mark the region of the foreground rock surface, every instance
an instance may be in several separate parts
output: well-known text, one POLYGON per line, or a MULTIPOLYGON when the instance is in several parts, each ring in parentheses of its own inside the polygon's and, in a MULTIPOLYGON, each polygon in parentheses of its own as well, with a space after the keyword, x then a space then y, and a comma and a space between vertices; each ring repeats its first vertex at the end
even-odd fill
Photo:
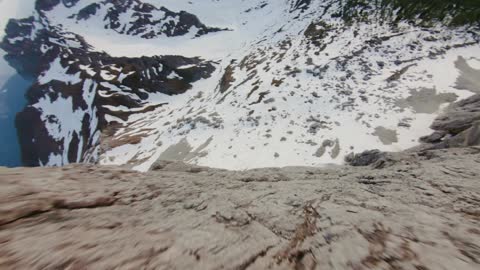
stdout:
POLYGON ((73 166, 64 168, 0 169, 0 269, 479 269, 480 262, 480 147, 435 150, 419 153, 398 153, 394 162, 382 169, 358 167, 263 169, 243 172, 233 172, 164 163, 154 171, 144 174, 113 167, 73 166))

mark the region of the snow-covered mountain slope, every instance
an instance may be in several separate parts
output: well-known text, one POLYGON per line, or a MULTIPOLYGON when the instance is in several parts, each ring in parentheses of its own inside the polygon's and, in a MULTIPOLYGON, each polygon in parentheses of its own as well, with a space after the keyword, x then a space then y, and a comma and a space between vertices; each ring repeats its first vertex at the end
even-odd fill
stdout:
POLYGON ((170 95, 183 93, 192 87, 191 83, 200 79, 209 77, 214 68, 212 64, 197 58, 187 58, 180 56, 159 56, 134 58, 114 57, 102 52, 97 52, 79 35, 66 31, 59 25, 52 24, 46 14, 53 8, 48 1, 37 1, 36 14, 30 18, 10 21, 6 29, 6 35, 1 45, 4 50, 8 52, 6 58, 24 77, 37 77, 36 82, 27 93, 28 106, 17 115, 16 123, 22 150, 22 157, 24 164, 29 166, 44 165, 60 165, 76 162, 98 160, 98 154, 101 134, 115 127, 108 123, 114 119, 128 119, 129 114, 122 112, 123 107, 138 113, 149 111, 164 105, 162 101, 154 102, 149 98, 160 93, 170 95))
MULTIPOLYGON (((374 148, 396 151, 416 145, 419 137, 430 133, 429 125, 447 104, 478 92, 475 82, 480 74, 480 54, 478 21, 459 22, 456 6, 431 7, 420 4, 402 8, 401 1, 265 0, 225 1, 143 0, 149 8, 137 1, 58 1, 36 1, 55 4, 38 10, 38 17, 19 24, 43 25, 45 29, 55 29, 60 39, 65 39, 60 52, 68 51, 68 59, 59 53, 37 65, 40 85, 48 81, 43 98, 32 100, 30 108, 43 112, 42 122, 47 126, 45 136, 56 142, 63 140, 62 147, 52 156, 44 154, 41 164, 58 165, 74 161, 97 161, 102 164, 129 164, 137 170, 146 170, 158 159, 172 159, 220 168, 241 169, 259 167, 340 163, 350 153, 374 148), (82 121, 76 110, 61 109, 69 99, 64 86, 51 86, 53 80, 77 87, 68 93, 96 94, 92 104, 101 122, 94 140, 77 153, 77 159, 67 159, 70 148, 80 145, 72 136, 72 129, 66 127, 76 123, 92 124, 93 119, 82 121), (230 31, 207 31, 178 35, 161 34, 149 35, 154 18, 165 16, 157 26, 167 23, 175 28, 175 20, 164 14, 150 14, 167 8, 174 14, 193 14, 201 24, 230 31), (165 65, 165 58, 155 55, 183 55, 182 64, 165 65), (55 121, 57 133, 48 125, 48 119, 60 115, 65 120, 55 121), (100 6, 86 16, 81 11, 95 2, 100 6), (61 91, 65 97, 59 102, 45 98, 61 91), (113 101, 116 94, 136 100, 133 105, 126 101, 113 101), (78 57, 72 37, 82 44, 82 57, 78 57), (121 14, 113 24, 109 12, 121 14), (132 84, 128 84, 128 76, 141 77, 132 84), (127 68, 131 61, 142 61, 134 68, 127 68), (177 90, 180 82, 188 85, 177 90), (160 64, 171 68, 159 70, 160 64), (78 64, 74 64, 80 59, 88 59, 78 64)), ((20 37, 12 34, 2 43, 14 63, 29 53, 37 55, 24 41, 26 36, 32 37, 32 31, 20 37), (16 45, 22 44, 23 53, 14 53, 16 45)), ((45 39, 35 43, 45 50, 45 39)))

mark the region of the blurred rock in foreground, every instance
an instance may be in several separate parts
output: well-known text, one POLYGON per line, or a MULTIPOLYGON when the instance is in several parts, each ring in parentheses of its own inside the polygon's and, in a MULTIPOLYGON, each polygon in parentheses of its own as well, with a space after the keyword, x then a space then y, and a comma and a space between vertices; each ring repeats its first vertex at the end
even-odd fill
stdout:
POLYGON ((117 167, 71 166, 64 168, 0 169, 0 269, 480 269, 480 148, 470 147, 394 154, 388 165, 379 169, 360 167, 262 169, 243 172, 234 172, 164 163, 154 171, 142 174, 117 167))

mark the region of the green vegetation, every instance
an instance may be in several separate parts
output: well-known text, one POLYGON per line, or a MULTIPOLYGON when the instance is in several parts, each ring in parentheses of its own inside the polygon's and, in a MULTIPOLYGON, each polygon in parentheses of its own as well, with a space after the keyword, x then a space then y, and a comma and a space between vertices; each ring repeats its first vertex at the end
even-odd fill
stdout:
POLYGON ((428 26, 436 22, 440 22, 451 26, 472 25, 480 25, 480 0, 339 0, 344 9, 339 13, 334 16, 341 17, 348 22, 355 20, 363 21, 373 14, 382 21, 396 21, 405 20, 420 24, 423 26, 428 26))

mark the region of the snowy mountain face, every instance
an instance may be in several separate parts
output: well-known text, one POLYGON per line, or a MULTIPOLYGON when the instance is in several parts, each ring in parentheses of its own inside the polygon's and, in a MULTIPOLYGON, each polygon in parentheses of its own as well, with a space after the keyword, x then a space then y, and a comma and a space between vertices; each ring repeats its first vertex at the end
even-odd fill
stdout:
POLYGON ((477 79, 480 73, 479 19, 480 7, 436 1, 419 1, 405 5, 409 1, 257 0, 228 1, 224 0, 187 1, 179 0, 69 0, 37 0, 35 16, 9 22, 1 47, 8 53, 6 58, 22 75, 36 78, 36 82, 28 92, 28 106, 16 117, 25 165, 62 165, 74 162, 97 162, 103 164, 128 164, 137 170, 147 170, 157 159, 180 160, 189 163, 230 169, 339 163, 350 153, 376 148, 389 151, 402 150, 416 145, 420 137, 430 133, 429 124, 451 102, 468 97, 478 90, 470 82, 477 79))
POLYGON ((23 162, 28 166, 45 165, 57 165, 97 159, 100 133, 112 127, 109 123, 110 118, 128 120, 128 113, 123 113, 122 108, 143 112, 152 110, 163 105, 163 101, 153 102, 147 101, 150 97, 161 93, 170 95, 183 93, 191 88, 191 83, 202 78, 207 78, 214 69, 213 65, 198 58, 187 58, 179 56, 161 56, 130 58, 120 57, 112 57, 105 53, 94 51, 81 36, 65 31, 61 26, 52 24, 46 14, 56 6, 49 2, 37 1, 37 16, 21 20, 13 20, 8 24, 4 41, 1 46, 8 52, 7 59, 23 76, 37 77, 36 83, 28 92, 27 98, 30 105, 18 114, 16 123, 22 147, 23 162))
MULTIPOLYGON (((201 23, 196 16, 185 11, 173 12, 164 7, 158 8, 150 4, 142 2, 138 0, 108 0, 104 1, 96 1, 85 6, 83 2, 78 5, 80 9, 74 11, 68 18, 80 24, 96 21, 100 25, 104 24, 104 29, 111 29, 117 33, 149 39, 155 38, 163 35, 168 37, 179 36, 190 34, 198 37, 213 32, 222 31, 222 29, 212 27, 208 27, 201 23)), ((66 8, 72 9, 72 5, 65 5, 66 8)))

